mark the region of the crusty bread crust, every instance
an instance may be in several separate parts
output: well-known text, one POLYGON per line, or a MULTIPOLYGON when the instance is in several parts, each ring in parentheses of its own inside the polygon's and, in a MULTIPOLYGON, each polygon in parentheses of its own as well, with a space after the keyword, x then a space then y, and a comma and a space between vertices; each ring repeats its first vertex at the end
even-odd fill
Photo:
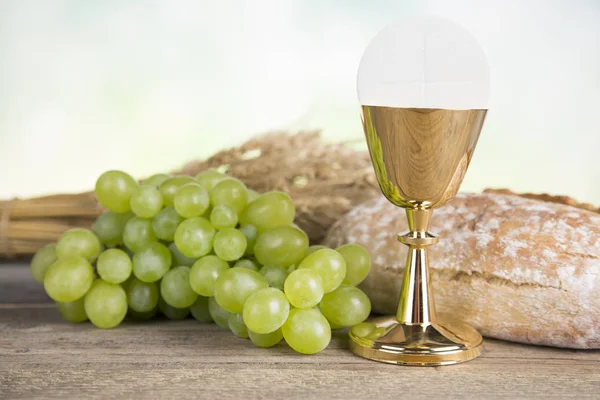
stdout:
MULTIPOLYGON (((451 314, 470 323, 485 336, 525 343, 573 348, 600 348, 600 215, 590 211, 505 194, 484 193, 480 194, 460 194, 446 206, 434 211, 430 231, 441 238, 440 243, 430 247, 430 262, 436 305, 439 313, 451 314)), ((389 314, 395 313, 407 249, 396 240, 396 233, 408 231, 405 213, 379 196, 355 208, 330 229, 324 244, 336 247, 344 243, 357 243, 366 247, 372 257, 373 267, 369 276, 361 286, 371 298, 374 312, 389 314)))

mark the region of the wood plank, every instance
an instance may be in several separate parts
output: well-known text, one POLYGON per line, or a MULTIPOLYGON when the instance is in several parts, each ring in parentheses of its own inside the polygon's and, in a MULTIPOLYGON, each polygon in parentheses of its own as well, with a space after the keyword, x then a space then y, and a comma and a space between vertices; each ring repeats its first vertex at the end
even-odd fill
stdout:
POLYGON ((484 355, 469 363, 449 367, 423 368, 402 367, 372 362, 352 355, 347 349, 345 335, 336 335, 331 344, 323 353, 313 356, 298 355, 283 343, 271 349, 260 349, 213 324, 200 324, 193 320, 177 321, 160 320, 141 323, 127 322, 114 330, 99 330, 88 324, 72 324, 61 321, 58 312, 49 304, 35 305, 4 304, 0 308, 0 398, 34 397, 55 398, 161 397, 228 398, 376 398, 395 397, 432 398, 498 398, 567 397, 596 398, 600 387, 600 351, 575 351, 520 345, 486 339, 484 355))
POLYGON ((44 397, 51 398, 163 397, 272 398, 361 398, 410 396, 416 398, 481 398, 529 398, 536 397, 565 398, 569 397, 596 398, 600 390, 600 351, 581 351, 538 347, 486 340, 484 356, 469 363, 454 366, 431 368, 409 368, 376 363, 357 357, 348 352, 345 334, 336 334, 331 344, 323 353, 313 356, 298 355, 283 343, 271 349, 260 349, 213 324, 199 324, 193 320, 177 321, 127 322, 113 330, 99 330, 88 324, 72 324, 62 321, 57 311, 44 292, 43 287, 31 278, 26 263, 0 264, 0 398, 44 397))
POLYGON ((51 301, 45 292, 43 285, 34 280, 31 276, 28 263, 22 262, 4 262, 0 263, 0 303, 30 303, 49 302, 51 301))

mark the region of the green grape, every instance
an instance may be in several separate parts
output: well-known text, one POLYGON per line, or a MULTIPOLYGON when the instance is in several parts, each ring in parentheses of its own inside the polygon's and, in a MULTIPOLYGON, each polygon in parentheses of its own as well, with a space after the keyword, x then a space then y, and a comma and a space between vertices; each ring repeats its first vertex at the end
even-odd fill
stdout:
POLYGON ((248 203, 249 204, 258 198, 260 195, 259 193, 251 189, 247 189, 248 199, 247 201, 248 203))
POLYGON ((123 243, 122 238, 125 225, 127 222, 133 215, 132 213, 125 213, 121 214, 110 211, 106 211, 99 216, 93 224, 91 228, 92 230, 103 244, 109 246, 115 246, 123 243))
POLYGON ((221 307, 220 307, 214 297, 209 297, 209 312, 214 322, 220 327, 224 329, 229 329, 229 315, 230 313, 221 307))
POLYGON ((152 227, 156 237, 162 240, 169 241, 173 241, 176 229, 183 220, 183 219, 177 212, 174 208, 170 207, 166 207, 159 211, 155 216, 152 221, 152 227))
POLYGON ((294 265, 290 265, 287 269, 287 273, 288 275, 295 271, 297 269, 295 263, 294 265))
POLYGON ((254 248, 254 253, 258 261, 263 265, 270 264, 286 267, 293 264, 300 262, 306 255, 309 243, 307 235, 302 231, 296 228, 290 227, 281 227, 262 233, 257 239, 254 248))
POLYGON ((332 331, 342 329, 345 327, 341 326, 340 326, 333 324, 329 321, 328 321, 330 325, 330 327, 332 331))
POLYGON ((175 267, 176 266, 192 266, 199 258, 195 258, 187 257, 180 252, 176 247, 175 243, 171 243, 168 247, 171 253, 172 257, 172 262, 171 266, 175 267))
POLYGON ((374 329, 366 338, 373 341, 378 339, 385 335, 388 331, 386 327, 382 326, 374 329))
POLYGON ((249 259, 239 259, 234 265, 234 267, 245 268, 258 272, 259 270, 259 266, 253 261, 249 259))
POLYGON ((371 309, 371 304, 367 295, 358 288, 351 286, 342 286, 337 289, 324 295, 319 306, 322 313, 333 326, 340 327, 352 326, 362 322, 370 315, 371 309))
POLYGON ((208 220, 202 217, 196 217, 185 220, 181 223, 176 230, 174 240, 177 247, 182 254, 188 257, 200 257, 210 253, 213 247, 213 239, 215 235, 215 230, 208 220))
POLYGON ((324 292, 322 280, 318 272, 310 269, 299 269, 290 273, 284 284, 284 291, 287 298, 294 307, 305 309, 306 308, 311 308, 317 305, 322 299, 324 292))
POLYGON ((243 308, 243 319, 245 324, 251 331, 262 334, 270 333, 280 328, 287 319, 290 309, 289 304, 284 294, 281 290, 274 288, 265 288, 257 291, 250 295, 246 301, 243 308))
POLYGON ((206 210, 201 216, 210 221, 210 216, 213 208, 209 203, 209 205, 206 210))
POLYGON ((210 202, 208 193, 204 187, 197 183, 189 183, 182 186, 178 189, 174 198, 174 207, 178 214, 185 218, 189 218, 201 216, 205 213, 209 206, 210 202))
POLYGON ((152 218, 163 208, 163 199, 161 193, 155 186, 149 185, 140 185, 132 194, 130 202, 130 206, 133 213, 139 217, 144 218, 152 218))
POLYGON ((163 182, 170 178, 170 176, 166 174, 159 173, 151 176, 143 181, 143 184, 148 185, 154 186, 158 188, 163 182))
POLYGON ((174 320, 180 320, 184 319, 188 316, 190 312, 189 308, 177 308, 173 307, 167 303, 165 301, 161 296, 159 299, 158 307, 160 311, 163 315, 169 319, 174 320))
POLYGON ((224 179, 228 179, 228 176, 213 169, 209 169, 200 173, 196 175, 196 179, 209 193, 217 183, 224 179))
POLYGON ((108 249, 100 254, 97 262, 96 269, 99 276, 104 280, 110 283, 121 283, 126 281, 132 273, 132 263, 127 253, 118 249, 108 249))
POLYGON ((220 306, 229 312, 238 313, 242 313, 245 302, 250 295, 256 291, 263 288, 268 287, 268 283, 264 277, 257 272, 244 268, 231 268, 220 273, 215 285, 214 295, 215 299, 220 306))
POLYGON ((44 286, 47 293, 55 302, 71 302, 83 297, 90 288, 94 278, 94 272, 92 267, 86 259, 78 256, 70 256, 72 257, 61 258, 51 265, 44 277, 44 286))
POLYGON ((123 240, 128 249, 133 252, 137 252, 157 241, 157 239, 152 228, 152 221, 148 219, 144 219, 139 217, 133 217, 127 221, 123 233, 123 240))
POLYGON ((129 316, 130 314, 133 319, 140 321, 146 321, 151 319, 155 317, 158 311, 158 306, 155 306, 152 310, 144 312, 140 312, 129 309, 129 316))
POLYGON ((163 197, 164 205, 172 207, 174 206, 174 200, 177 190, 182 186, 189 183, 199 183, 191 177, 187 176, 176 176, 170 178, 166 180, 159 186, 159 190, 163 197))
POLYGON ((295 308, 290 311, 289 316, 282 328, 283 336, 290 347, 296 351, 303 354, 314 354, 323 350, 329 343, 331 339, 331 330, 329 324, 326 319, 320 312, 313 309, 303 309, 295 308))
POLYGON ((131 274, 128 278, 128 279, 123 282, 120 283, 120 284, 126 292, 129 285, 130 283, 136 278, 134 274, 131 274))
POLYGON ((229 269, 229 264, 218 257, 214 255, 207 255, 197 260, 192 266, 190 273, 190 285, 195 292, 203 296, 214 296, 215 283, 222 272, 229 269))
POLYGON ((161 297, 170 305, 177 308, 183 308, 190 307, 196 301, 198 294, 192 290, 189 282, 190 268, 183 266, 178 266, 168 271, 161 280, 160 289, 161 297))
POLYGON ((106 329, 115 327, 121 323, 127 314, 127 296, 123 288, 119 285, 106 282, 101 279, 97 279, 93 284, 88 293, 85 295, 84 304, 85 311, 90 321, 97 327, 106 329))
POLYGON ((190 312, 195 319, 200 322, 206 323, 213 322, 212 318, 209 311, 209 298, 202 296, 198 296, 195 302, 189 308, 190 312))
POLYGON ((237 225, 238 221, 238 217, 237 213, 235 209, 225 204, 221 204, 214 207, 213 208, 210 214, 210 222, 216 229, 233 228, 237 225))
POLYGON ((290 197, 286 193, 275 191, 265 193, 261 195, 246 207, 240 219, 242 225, 250 224, 255 225, 260 233, 279 227, 288 226, 294 221, 295 215, 295 207, 290 197))
POLYGON ((213 246, 214 251, 217 256, 226 261, 232 261, 237 260, 244 255, 247 245, 246 239, 243 233, 234 228, 225 228, 217 232, 214 237, 213 246))
POLYGON ((226 178, 217 183, 210 192, 210 201, 213 206, 224 204, 229 206, 236 210, 237 213, 241 213, 247 205, 247 188, 242 182, 234 178, 226 178))
POLYGON ((319 250, 323 249, 327 249, 328 247, 321 245, 312 245, 308 248, 307 255, 309 255, 319 250))
POLYGON ((351 333, 355 336, 359 338, 365 338, 372 334, 375 329, 377 328, 375 324, 371 322, 363 322, 359 324, 358 324, 351 329, 351 333))
POLYGON ((38 282, 43 284, 46 272, 51 265, 57 260, 56 249, 56 244, 48 244, 37 251, 33 258, 31 262, 30 269, 31 274, 34 279, 38 282))
POLYGON ((83 322, 88 320, 84 307, 84 299, 83 297, 79 299, 72 302, 60 302, 56 303, 59 311, 63 318, 68 321, 75 323, 83 322))
POLYGON ((153 282, 144 282, 136 278, 134 278, 127 287, 126 291, 128 304, 131 309, 136 312, 142 313, 151 311, 158 306, 159 292, 158 285, 153 282))
POLYGON ((367 276, 371 267, 371 261, 369 253, 362 246, 354 244, 346 244, 336 249, 343 257, 346 263, 346 275, 343 281, 343 283, 354 286, 356 286, 362 282, 367 276))
POLYGON ((269 284, 269 286, 279 289, 283 291, 284 289, 284 283, 288 275, 286 269, 277 266, 271 265, 265 265, 259 270, 260 274, 264 276, 269 284))
POLYGON ((91 261, 95 260, 101 252, 102 246, 97 236, 90 230, 79 228, 73 228, 62 234, 57 243, 56 250, 56 254, 58 258, 62 258, 72 256, 79 256, 91 261))
POLYGON ((254 225, 248 224, 240 227, 239 229, 244 235, 246 237, 247 245, 245 253, 246 256, 253 255, 254 253, 254 248, 258 235, 257 229, 254 225))
POLYGON ((230 313, 228 320, 228 326, 231 331, 237 336, 241 338, 248 338, 248 329, 245 324, 243 318, 242 314, 236 313, 230 313))
POLYGON ((331 249, 321 249, 309 255, 302 261, 298 267, 298 269, 303 269, 305 268, 312 269, 318 272, 322 279, 325 293, 331 292, 340 286, 346 274, 346 263, 342 255, 336 251, 331 249))
POLYGON ((133 193, 137 187, 136 181, 129 175, 121 171, 107 171, 100 176, 97 181, 95 187, 95 195, 100 204, 109 210, 118 213, 125 213, 130 211, 130 200, 133 193))
POLYGON ((253 344, 259 347, 264 348, 269 348, 274 346, 281 342, 283 335, 280 328, 275 331, 267 334, 260 334, 253 332, 250 330, 248 331, 249 337, 253 344))
POLYGON ((155 282, 161 279, 169 270, 171 266, 171 254, 168 248, 161 243, 155 242, 146 247, 133 255, 133 273, 138 279, 144 282, 155 282))

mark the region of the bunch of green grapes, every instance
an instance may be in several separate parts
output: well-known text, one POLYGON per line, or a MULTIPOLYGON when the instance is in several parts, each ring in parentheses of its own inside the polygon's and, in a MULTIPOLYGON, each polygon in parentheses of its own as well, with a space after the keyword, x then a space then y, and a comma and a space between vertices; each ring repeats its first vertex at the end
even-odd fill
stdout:
POLYGON ((372 311, 369 298, 356 286, 365 279, 370 269, 370 257, 364 248, 350 243, 334 250, 321 246, 309 246, 308 236, 294 224, 295 206, 288 195, 277 191, 259 194, 249 189, 239 180, 214 170, 207 170, 194 177, 155 175, 138 184, 132 177, 122 171, 108 171, 98 178, 95 189, 96 198, 107 211, 98 217, 91 229, 70 229, 54 244, 42 248, 32 260, 31 271, 34 278, 43 284, 48 295, 55 301, 62 316, 72 322, 90 321, 99 328, 113 328, 127 317, 146 320, 160 313, 170 319, 182 319, 190 315, 201 322, 213 322, 260 347, 271 347, 284 340, 297 352, 308 354, 320 353, 330 342, 332 330, 356 325, 364 321, 372 311))

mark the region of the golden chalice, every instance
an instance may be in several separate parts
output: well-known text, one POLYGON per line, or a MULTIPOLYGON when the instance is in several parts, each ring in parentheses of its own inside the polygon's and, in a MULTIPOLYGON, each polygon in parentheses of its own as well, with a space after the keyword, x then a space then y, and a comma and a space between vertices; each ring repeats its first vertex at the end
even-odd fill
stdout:
POLYGON ((410 232, 398 235, 399 242, 410 247, 396 316, 379 318, 354 327, 350 332, 350 348, 357 355, 378 361, 408 365, 432 366, 453 364, 473 359, 482 353, 482 337, 476 330, 460 321, 460 316, 445 318, 436 316, 428 263, 428 248, 439 240, 427 230, 433 209, 449 202, 456 194, 467 170, 487 112, 486 104, 489 93, 489 71, 485 54, 479 45, 467 31, 446 20, 435 18, 421 18, 394 25, 381 32, 367 48, 359 69, 358 83, 364 130, 378 181, 384 195, 390 202, 406 210, 410 232), (432 59, 436 65, 427 65, 432 59))

